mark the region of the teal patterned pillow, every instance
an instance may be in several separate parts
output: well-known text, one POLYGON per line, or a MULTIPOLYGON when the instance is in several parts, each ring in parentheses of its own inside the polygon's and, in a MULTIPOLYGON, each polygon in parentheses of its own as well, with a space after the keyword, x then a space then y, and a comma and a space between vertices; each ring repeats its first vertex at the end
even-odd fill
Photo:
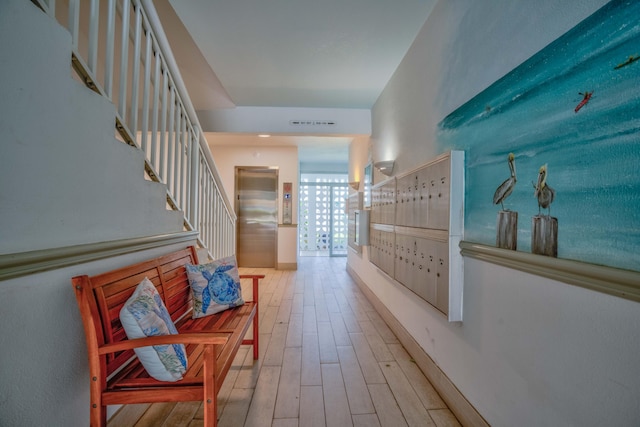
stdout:
POLYGON ((239 275, 236 260, 234 256, 230 256, 206 264, 196 265, 186 264, 186 268, 192 292, 193 300, 193 318, 198 318, 217 313, 230 308, 244 304, 242 297, 239 275))
MULTIPOLYGON (((128 338, 130 339, 161 335, 178 334, 175 326, 157 290, 151 281, 146 276, 120 310, 120 320, 128 338)), ((149 374, 157 380, 174 382, 182 379, 187 367, 186 350, 183 344, 171 344, 137 348, 134 351, 149 374)))

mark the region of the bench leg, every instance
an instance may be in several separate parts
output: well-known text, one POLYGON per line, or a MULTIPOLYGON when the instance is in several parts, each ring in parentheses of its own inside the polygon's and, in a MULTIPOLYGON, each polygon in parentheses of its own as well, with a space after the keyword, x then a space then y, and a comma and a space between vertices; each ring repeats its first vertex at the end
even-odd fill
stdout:
POLYGON ((90 427, 103 427, 107 426, 107 414, 106 407, 98 404, 94 407, 94 405, 92 402, 90 410, 90 427))
MULTIPOLYGON (((99 374, 93 375, 90 385, 90 427, 103 427, 107 426, 107 407, 102 404, 102 395, 101 391, 105 386, 106 382, 106 378, 99 378, 99 374)), ((92 374, 95 370, 91 370, 92 374)))
POLYGON ((204 424, 205 427, 217 427, 217 410, 216 387, 216 375, 215 368, 216 364, 215 357, 215 348, 211 345, 206 345, 204 353, 204 424))
POLYGON ((257 310, 256 308, 256 313, 253 320, 253 359, 256 360, 258 359, 259 351, 259 330, 258 315, 257 310))
POLYGON ((253 294, 253 298, 256 304, 255 309, 255 314, 253 320, 253 359, 257 360, 259 356, 259 296, 259 280, 265 277, 264 275, 255 275, 250 277, 252 278, 253 294))

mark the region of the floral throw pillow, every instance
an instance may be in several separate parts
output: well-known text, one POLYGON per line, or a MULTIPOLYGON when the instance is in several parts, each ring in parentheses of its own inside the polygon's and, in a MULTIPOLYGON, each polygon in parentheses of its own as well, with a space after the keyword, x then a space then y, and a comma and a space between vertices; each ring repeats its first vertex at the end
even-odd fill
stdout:
POLYGON ((193 318, 198 318, 213 314, 244 304, 242 297, 239 275, 235 256, 231 256, 203 264, 197 265, 187 264, 186 269, 192 293, 193 301, 193 318))
MULTIPOLYGON (((128 338, 130 339, 161 335, 178 334, 175 326, 157 290, 151 281, 146 276, 120 310, 120 320, 128 338)), ((183 344, 173 344, 169 345, 159 345, 133 349, 149 375, 158 380, 174 382, 182 379, 187 367, 186 350, 183 344)))

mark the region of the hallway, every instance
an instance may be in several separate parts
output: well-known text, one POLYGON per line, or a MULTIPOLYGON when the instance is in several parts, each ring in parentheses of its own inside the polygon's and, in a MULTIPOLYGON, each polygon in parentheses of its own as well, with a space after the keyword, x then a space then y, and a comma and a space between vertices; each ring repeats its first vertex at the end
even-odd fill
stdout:
MULTIPOLYGON (((277 427, 328 426, 341 427, 352 426, 422 426, 460 426, 456 419, 381 318, 370 305, 346 271, 346 257, 299 257, 298 271, 278 271, 271 269, 241 269, 241 273, 258 273, 266 275, 260 287, 260 359, 254 362, 249 347, 242 346, 218 396, 219 427, 254 426, 277 427)), ((114 416, 108 424, 112 427, 143 426, 202 426, 203 412, 198 402, 129 405, 114 416)))

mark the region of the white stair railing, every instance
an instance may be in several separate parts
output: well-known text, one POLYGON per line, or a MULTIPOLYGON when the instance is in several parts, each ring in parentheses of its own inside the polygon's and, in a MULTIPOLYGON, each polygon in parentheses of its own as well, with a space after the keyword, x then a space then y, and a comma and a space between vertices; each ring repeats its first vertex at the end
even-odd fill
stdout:
POLYGON ((116 107, 116 129, 125 142, 145 152, 147 174, 152 179, 167 185, 167 201, 172 208, 183 212, 185 227, 190 230, 197 230, 199 244, 208 251, 212 259, 235 254, 235 213, 224 190, 214 161, 200 127, 199 122, 156 12, 151 0, 33 0, 40 8, 69 30, 73 44, 72 67, 89 87, 110 100, 116 107))

